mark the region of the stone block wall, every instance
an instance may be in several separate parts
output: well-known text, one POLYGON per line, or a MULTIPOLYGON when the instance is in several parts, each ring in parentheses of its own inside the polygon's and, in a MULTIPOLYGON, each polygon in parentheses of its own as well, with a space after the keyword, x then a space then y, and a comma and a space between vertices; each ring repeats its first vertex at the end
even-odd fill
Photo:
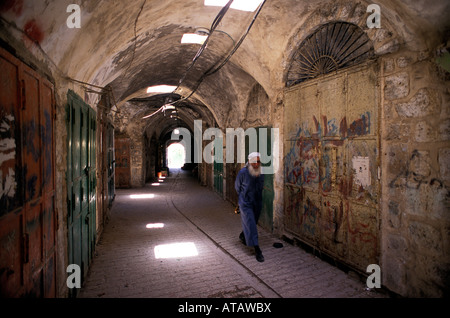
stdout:
POLYGON ((440 76, 433 58, 424 52, 399 52, 382 58, 383 63, 381 147, 382 151, 382 184, 381 221, 382 241, 381 259, 383 284, 391 290, 404 296, 413 297, 439 297, 448 296, 450 281, 450 153, 449 84, 440 76))

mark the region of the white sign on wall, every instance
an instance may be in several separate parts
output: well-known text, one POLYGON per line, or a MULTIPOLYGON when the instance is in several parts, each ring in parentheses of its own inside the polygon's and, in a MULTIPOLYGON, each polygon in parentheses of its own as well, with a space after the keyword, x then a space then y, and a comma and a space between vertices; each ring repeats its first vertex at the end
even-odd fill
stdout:
POLYGON ((369 157, 363 157, 357 156, 352 158, 352 165, 355 172, 355 182, 356 184, 361 186, 364 188, 371 185, 370 166, 369 157))

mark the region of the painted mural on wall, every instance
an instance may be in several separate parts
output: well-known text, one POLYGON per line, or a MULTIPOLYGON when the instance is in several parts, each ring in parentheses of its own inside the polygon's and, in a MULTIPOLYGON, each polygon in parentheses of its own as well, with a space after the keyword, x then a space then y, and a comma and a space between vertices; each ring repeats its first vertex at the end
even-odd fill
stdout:
POLYGON ((378 176, 379 155, 378 144, 378 112, 374 66, 352 70, 306 83, 285 90, 285 139, 284 152, 285 204, 285 228, 303 241, 363 271, 369 263, 377 263, 379 255, 378 216, 379 183, 378 176))
POLYGON ((5 208, 4 212, 8 211, 16 195, 16 190, 17 186, 15 170, 16 158, 16 144, 14 135, 15 123, 15 119, 14 114, 6 113, 3 108, 0 111, 0 179, 0 205, 5 208))

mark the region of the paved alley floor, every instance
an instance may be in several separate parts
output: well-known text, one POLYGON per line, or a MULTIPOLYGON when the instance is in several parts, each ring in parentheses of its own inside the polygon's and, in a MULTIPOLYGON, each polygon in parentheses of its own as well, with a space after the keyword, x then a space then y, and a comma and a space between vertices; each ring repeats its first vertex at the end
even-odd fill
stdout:
POLYGON ((286 243, 259 227, 260 245, 266 261, 262 263, 256 261, 253 249, 245 246, 237 239, 241 229, 240 216, 234 213, 234 206, 214 192, 202 186, 185 171, 175 170, 164 181, 137 189, 117 190, 110 218, 99 241, 88 276, 79 294, 80 298, 305 298, 377 298, 386 296, 373 290, 369 291, 363 282, 296 246, 286 243), (275 242, 284 243, 282 248, 273 248, 275 242))

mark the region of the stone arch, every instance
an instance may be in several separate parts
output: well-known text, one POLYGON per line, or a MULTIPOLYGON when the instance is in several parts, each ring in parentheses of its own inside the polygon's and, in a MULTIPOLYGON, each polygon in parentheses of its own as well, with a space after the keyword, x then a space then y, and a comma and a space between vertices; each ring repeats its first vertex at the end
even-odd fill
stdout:
POLYGON ((246 110, 244 122, 243 121, 244 126, 260 126, 267 125, 270 121, 270 103, 268 95, 263 87, 257 82, 252 88, 249 93, 246 110))

